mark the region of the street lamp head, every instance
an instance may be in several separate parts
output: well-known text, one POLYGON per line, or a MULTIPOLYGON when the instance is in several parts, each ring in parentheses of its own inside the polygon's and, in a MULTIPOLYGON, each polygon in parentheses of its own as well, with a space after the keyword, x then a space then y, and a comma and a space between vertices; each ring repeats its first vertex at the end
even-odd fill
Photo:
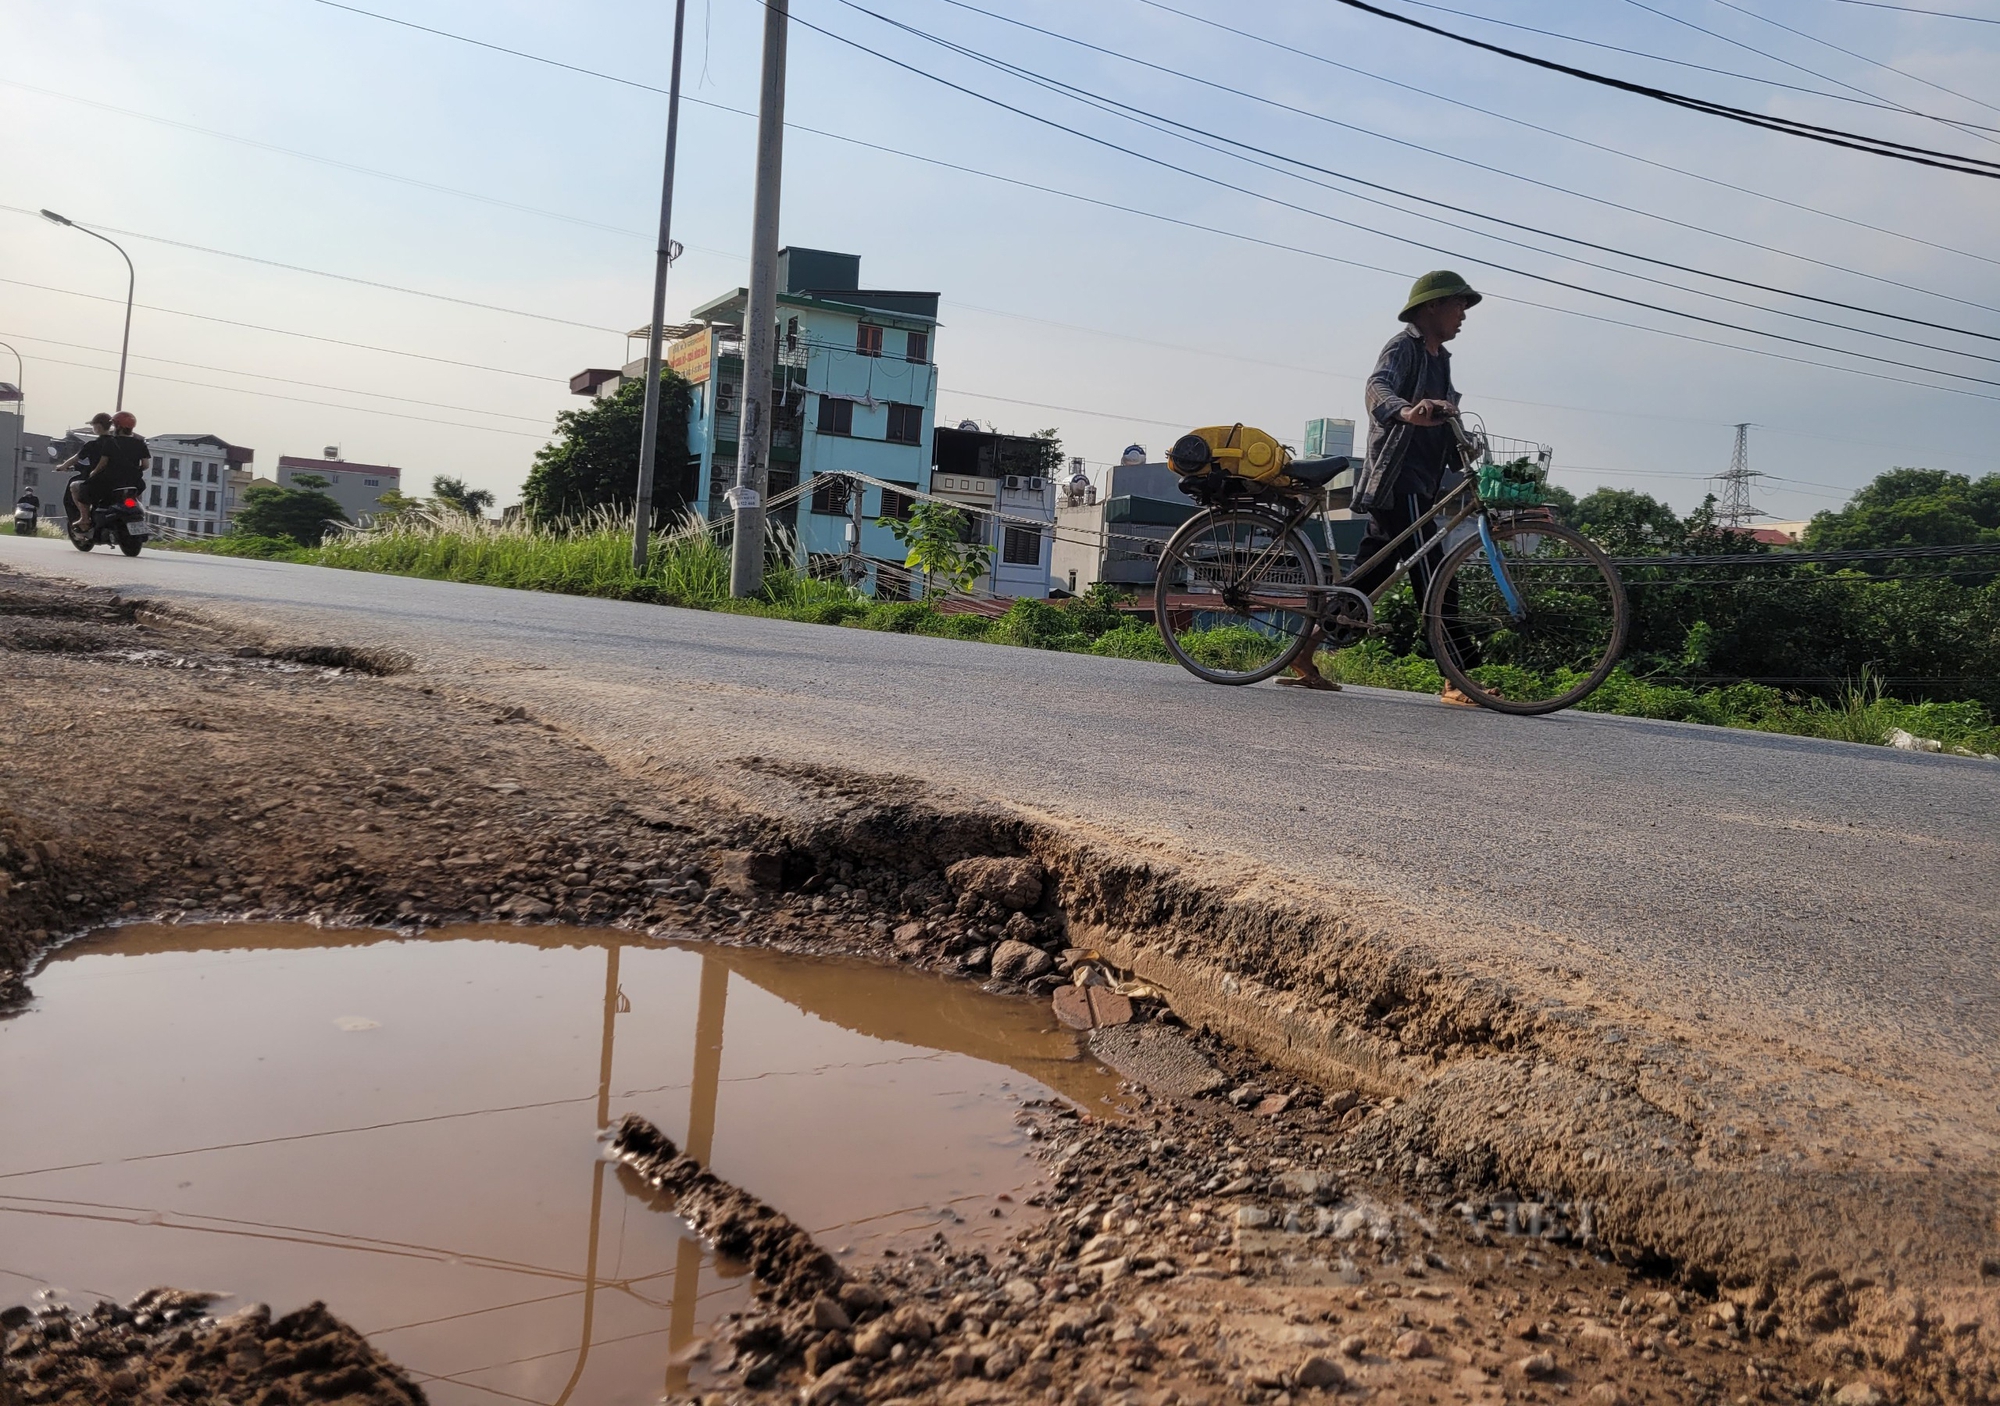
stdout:
POLYGON ((47 209, 43 209, 39 212, 46 220, 65 226, 73 226, 73 221, 57 213, 47 209))

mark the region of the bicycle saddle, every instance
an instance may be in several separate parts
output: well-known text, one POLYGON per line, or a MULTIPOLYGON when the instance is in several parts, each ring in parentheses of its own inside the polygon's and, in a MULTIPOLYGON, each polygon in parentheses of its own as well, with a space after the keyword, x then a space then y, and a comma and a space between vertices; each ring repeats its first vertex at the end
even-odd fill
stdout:
POLYGON ((1327 458, 1306 460, 1294 460, 1285 466, 1285 475, 1295 482, 1314 488, 1321 487, 1350 468, 1350 459, 1344 455, 1327 458))

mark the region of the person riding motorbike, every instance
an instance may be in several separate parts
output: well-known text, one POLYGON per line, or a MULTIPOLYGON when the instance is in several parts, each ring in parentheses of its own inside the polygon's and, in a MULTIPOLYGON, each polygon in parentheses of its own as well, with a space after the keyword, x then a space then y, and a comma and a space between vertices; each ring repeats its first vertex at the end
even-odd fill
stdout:
MULTIPOLYGON (((146 441, 135 434, 136 418, 131 412, 121 411, 110 418, 108 433, 103 432, 68 461, 86 472, 72 487, 71 496, 75 509, 71 530, 91 531, 91 510, 98 506, 108 506, 127 494, 135 494, 144 488, 145 473, 151 459, 146 441)), ((93 417, 93 426, 105 417, 93 417)))

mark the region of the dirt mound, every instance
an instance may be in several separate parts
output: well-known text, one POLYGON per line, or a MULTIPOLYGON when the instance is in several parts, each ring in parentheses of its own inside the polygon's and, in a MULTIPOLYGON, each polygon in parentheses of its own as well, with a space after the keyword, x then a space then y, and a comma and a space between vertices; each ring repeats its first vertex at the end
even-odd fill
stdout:
POLYGON ((252 1406, 285 1406, 306 1401, 350 1406, 421 1406, 427 1399, 418 1385, 318 1302, 274 1320, 267 1306, 257 1305, 216 1320, 203 1314, 213 1295, 157 1287, 124 1306, 104 1300, 86 1314, 55 1306, 36 1313, 19 1306, 0 1313, 0 1323, 10 1328, 0 1366, 0 1400, 11 1406, 89 1406, 130 1401, 232 1402, 252 1406))

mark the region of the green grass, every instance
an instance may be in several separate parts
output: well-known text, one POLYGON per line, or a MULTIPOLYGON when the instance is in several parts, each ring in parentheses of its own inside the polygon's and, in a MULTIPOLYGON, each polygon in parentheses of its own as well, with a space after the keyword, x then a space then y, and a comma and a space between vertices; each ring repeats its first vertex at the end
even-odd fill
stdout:
MULTIPOLYGON (((605 514, 573 528, 550 528, 449 516, 414 515, 310 549, 284 538, 234 537, 158 544, 172 549, 705 609, 813 623, 1163 663, 1171 659, 1157 629, 1120 612, 1114 594, 1097 593, 1065 602, 1019 598, 1001 618, 941 613, 931 602, 877 602, 782 566, 767 571, 762 592, 755 600, 733 600, 729 593, 729 548, 690 518, 655 540, 643 573, 632 569, 630 519, 605 514)), ((1881 745, 1895 727, 1977 753, 2000 753, 2000 726, 1978 702, 1913 702, 1895 699, 1867 678, 1830 700, 1748 683, 1699 690, 1642 678, 1620 668, 1579 710, 1881 745)), ((1379 638, 1317 657, 1321 672, 1344 683, 1436 694, 1445 682, 1432 661, 1416 654, 1397 655, 1379 638)), ((1225 626, 1188 636, 1198 659, 1234 668, 1266 656, 1269 641, 1245 628, 1225 626)), ((773 535, 772 556, 781 561, 797 556, 789 536, 773 535)))

